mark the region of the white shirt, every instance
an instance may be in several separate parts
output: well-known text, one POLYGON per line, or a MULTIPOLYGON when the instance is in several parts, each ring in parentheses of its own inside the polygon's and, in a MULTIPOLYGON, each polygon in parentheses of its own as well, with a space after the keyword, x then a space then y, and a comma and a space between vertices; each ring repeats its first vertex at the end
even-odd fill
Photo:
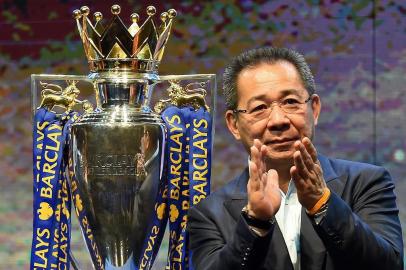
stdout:
POLYGON ((284 238, 294 269, 295 270, 300 270, 300 240, 301 218, 301 209, 302 207, 298 200, 296 188, 291 180, 289 183, 288 189, 286 195, 281 189, 281 205, 278 211, 275 216, 276 220, 284 238))

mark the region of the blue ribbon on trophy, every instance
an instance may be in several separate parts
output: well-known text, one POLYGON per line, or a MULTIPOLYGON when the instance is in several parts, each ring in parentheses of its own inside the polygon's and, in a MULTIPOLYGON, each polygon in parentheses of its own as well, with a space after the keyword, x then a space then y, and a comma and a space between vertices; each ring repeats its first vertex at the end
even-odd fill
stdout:
MULTIPOLYGON (((189 92, 184 92, 185 103, 177 102, 171 99, 158 101, 154 109, 160 113, 166 126, 166 145, 165 174, 162 180, 161 184, 166 192, 159 192, 167 197, 159 197, 157 204, 162 207, 155 207, 156 214, 152 224, 158 224, 158 213, 165 210, 164 218, 169 220, 169 245, 166 269, 189 269, 188 234, 186 230, 187 218, 187 212, 190 206, 196 204, 210 194, 210 168, 211 164, 212 130, 211 116, 203 95, 194 93, 188 97, 189 92)), ((151 237, 155 237, 154 232, 150 230, 149 236, 144 244, 144 250, 152 247, 147 243, 151 237)), ((168 90, 183 88, 176 82, 170 81, 171 86, 168 90)), ((154 257, 145 252, 143 258, 147 258, 149 262, 153 262, 154 257)), ((159 245, 154 250, 149 252, 156 255, 159 245)), ((161 231, 166 222, 159 223, 161 231)), ((140 264, 140 269, 144 269, 147 264, 140 264)), ((161 241, 161 236, 156 237, 157 241, 161 241)), ((169 94, 176 99, 177 95, 169 94)))
POLYGON ((62 164, 59 171, 60 173, 60 183, 58 195, 59 202, 56 210, 60 212, 59 217, 57 215, 57 222, 59 220, 59 230, 58 241, 59 245, 58 254, 58 258, 60 263, 59 269, 69 269, 70 258, 69 254, 70 250, 71 222, 71 193, 68 180, 65 173, 65 169, 67 166, 67 147, 69 144, 70 126, 78 119, 79 115, 77 112, 70 111, 69 113, 64 113, 61 118, 63 122, 63 138, 65 139, 64 144, 64 149, 62 161, 62 164))
POLYGON ((72 113, 64 113, 61 118, 58 118, 55 113, 49 111, 45 108, 41 108, 37 110, 34 118, 33 139, 33 173, 34 177, 33 185, 34 189, 33 226, 33 236, 31 258, 31 269, 68 269, 69 265, 70 225, 70 197, 66 179, 63 175, 64 165, 63 160, 64 150, 66 143, 67 129, 63 127, 71 124, 72 120, 72 113))
POLYGON ((163 111, 162 116, 167 129, 166 136, 166 154, 165 175, 161 182, 160 191, 155 203, 155 216, 144 244, 144 254, 138 269, 143 269, 153 262, 158 251, 159 244, 152 245, 151 240, 161 242, 167 219, 169 219, 169 244, 168 257, 166 269, 188 269, 188 235, 186 229, 188 207, 197 203, 208 195, 210 191, 211 135, 211 116, 205 107, 197 110, 192 106, 182 107, 171 106, 163 111))
POLYGON ((211 125, 211 118, 209 113, 201 108, 197 113, 198 117, 193 118, 191 125, 190 156, 190 185, 191 185, 190 192, 190 204, 195 205, 208 196, 210 191, 210 179, 211 157, 212 138, 211 133, 212 130, 211 125))
POLYGON ((147 269, 151 266, 154 261, 159 249, 160 244, 163 238, 168 217, 167 208, 168 185, 166 181, 161 181, 160 184, 158 193, 155 199, 155 203, 153 217, 152 222, 149 227, 148 231, 150 232, 146 238, 142 250, 142 257, 140 261, 138 270, 147 269))
MULTIPOLYGON (((195 205, 208 196, 210 192, 211 153, 212 151, 212 124, 210 115, 208 111, 201 108, 197 113, 199 117, 193 118, 191 125, 190 132, 189 167, 190 195, 189 193, 189 205, 191 206, 195 205)), ((186 246, 188 246, 188 234, 185 233, 185 238, 186 246)), ((188 255, 189 250, 185 249, 188 255)), ((191 263, 188 268, 192 268, 191 263)))
MULTIPOLYGON (((100 255, 100 253, 95 242, 92 230, 89 223, 86 212, 82 204, 82 198, 78 186, 78 182, 75 176, 73 168, 73 162, 72 157, 69 157, 68 162, 68 169, 69 177, 71 184, 70 188, 71 190, 73 203, 75 206, 75 210, 82 230, 82 234, 84 238, 87 247, 90 252, 90 257, 91 255, 93 261, 97 263, 95 266, 97 270, 104 270, 104 263, 100 255)), ((69 144, 70 142, 70 135, 69 137, 69 144)))
MULTIPOLYGON (((188 236, 186 229, 187 219, 187 212, 190 206, 196 204, 201 200, 209 195, 210 189, 210 175, 212 138, 211 133, 212 129, 210 113, 202 95, 193 94, 193 102, 187 101, 183 104, 168 100, 158 103, 155 108, 161 110, 165 107, 164 102, 176 105, 167 107, 161 114, 167 128, 166 173, 166 180, 168 193, 167 200, 167 213, 169 220, 169 244, 168 257, 166 269, 189 269, 188 236)), ((171 88, 178 88, 182 87, 175 82, 171 82, 171 88)), ((188 93, 185 93, 186 98, 188 93)))
POLYGON ((185 108, 170 107, 163 112, 162 116, 167 128, 167 159, 166 176, 168 184, 169 226, 169 244, 167 268, 174 269, 179 269, 178 265, 183 262, 185 253, 182 251, 183 239, 181 233, 181 223, 186 214, 187 208, 183 205, 185 194, 185 189, 188 194, 189 185, 187 181, 189 168, 188 167, 189 160, 188 151, 188 128, 189 116, 185 108), (185 188, 186 181, 186 190, 185 188))

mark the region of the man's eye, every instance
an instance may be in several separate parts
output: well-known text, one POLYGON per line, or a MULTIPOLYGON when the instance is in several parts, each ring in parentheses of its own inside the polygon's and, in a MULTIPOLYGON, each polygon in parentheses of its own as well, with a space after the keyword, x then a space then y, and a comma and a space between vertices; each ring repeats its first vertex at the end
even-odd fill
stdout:
POLYGON ((288 98, 288 99, 283 100, 282 104, 285 105, 296 105, 301 103, 296 99, 292 98, 288 98))
POLYGON ((260 104, 262 105, 259 105, 250 110, 250 113, 256 113, 261 112, 267 109, 267 106, 264 104, 260 104))

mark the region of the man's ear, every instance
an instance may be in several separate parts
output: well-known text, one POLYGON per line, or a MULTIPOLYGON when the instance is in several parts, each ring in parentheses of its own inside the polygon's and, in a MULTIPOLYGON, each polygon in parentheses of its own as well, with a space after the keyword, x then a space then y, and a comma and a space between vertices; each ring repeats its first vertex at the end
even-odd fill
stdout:
POLYGON ((236 140, 240 140, 241 137, 239 132, 237 120, 237 116, 234 114, 232 110, 227 110, 225 114, 225 118, 227 126, 230 132, 232 133, 236 140))
POLYGON ((313 94, 312 97, 312 109, 313 113, 314 125, 317 125, 319 116, 320 115, 321 107, 321 102, 320 98, 317 94, 313 94))

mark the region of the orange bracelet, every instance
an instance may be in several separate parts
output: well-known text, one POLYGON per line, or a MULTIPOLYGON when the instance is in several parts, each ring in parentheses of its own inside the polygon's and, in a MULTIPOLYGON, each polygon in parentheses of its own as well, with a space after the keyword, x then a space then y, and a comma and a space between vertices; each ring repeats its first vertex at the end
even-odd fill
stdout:
POLYGON ((324 188, 322 197, 321 197, 311 209, 307 211, 308 214, 312 216, 317 213, 322 206, 327 202, 330 197, 331 193, 329 189, 327 188, 328 187, 324 188))

